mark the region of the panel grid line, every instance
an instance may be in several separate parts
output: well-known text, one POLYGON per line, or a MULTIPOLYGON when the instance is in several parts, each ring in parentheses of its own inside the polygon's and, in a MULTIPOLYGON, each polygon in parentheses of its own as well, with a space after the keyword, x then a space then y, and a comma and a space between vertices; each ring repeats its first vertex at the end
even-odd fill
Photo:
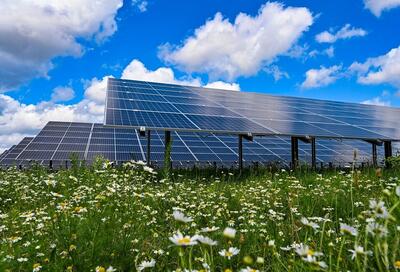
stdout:
POLYGON ((51 158, 49 159, 52 160, 53 160, 53 159, 61 144, 61 143, 65 137, 65 136, 67 133, 72 123, 69 123, 69 124, 64 134, 58 144, 51 158))
POLYGON ((159 93, 159 91, 154 88, 150 83, 146 82, 153 90, 157 91, 158 94, 163 98, 169 102, 169 104, 170 104, 178 110, 184 117, 196 127, 201 130, 200 127, 199 127, 191 120, 177 108, 170 102, 166 99, 165 99, 161 93, 159 93))
POLYGON ((84 159, 87 160, 87 156, 90 144, 92 133, 93 133, 94 123, 93 123, 91 127, 90 133, 88 139, 86 146, 84 155, 84 159))

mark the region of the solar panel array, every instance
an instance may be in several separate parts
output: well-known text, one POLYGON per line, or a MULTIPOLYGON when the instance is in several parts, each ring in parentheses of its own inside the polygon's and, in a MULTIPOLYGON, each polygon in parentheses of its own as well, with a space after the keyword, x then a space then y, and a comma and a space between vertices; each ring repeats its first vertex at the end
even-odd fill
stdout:
POLYGON ((121 126, 137 128, 143 127, 154 130, 161 130, 241 134, 248 132, 261 135, 299 136, 311 136, 331 138, 396 140, 400 140, 400 109, 348 103, 288 97, 266 95, 257 93, 239 92, 138 81, 114 79, 109 79, 106 98, 105 125, 120 127, 121 126))
POLYGON ((0 155, 0 160, 7 154, 8 150, 8 149, 4 150, 0 155))
POLYGON ((107 128, 100 124, 86 123, 54 122, 49 122, 39 133, 23 150, 15 159, 17 164, 27 164, 33 162, 38 162, 44 165, 49 165, 50 160, 54 166, 64 164, 71 159, 72 153, 80 160, 92 161, 94 157, 101 155, 112 161, 127 161, 133 159, 142 159, 135 130, 133 129, 121 129, 107 128))
POLYGON ((16 159, 18 156, 26 147, 32 140, 34 138, 28 137, 24 137, 21 142, 16 145, 12 146, 9 150, 5 151, 0 158, 0 165, 10 165, 15 164, 16 160, 16 159))
MULTIPOLYGON (((106 127, 101 124, 60 122, 49 122, 39 133, 35 138, 26 138, 16 146, 10 149, 0 164, 4 166, 21 165, 25 166, 36 163, 48 166, 52 160, 52 167, 69 167, 71 155, 74 154, 80 159, 91 163, 96 156, 101 156, 111 161, 120 162, 132 160, 142 160, 146 162, 147 138, 139 136, 138 130, 126 128, 114 128, 106 127)), ((171 158, 175 167, 191 167, 195 164, 201 166, 218 166, 231 167, 237 165, 238 155, 238 138, 234 135, 186 132, 173 132, 172 137, 173 141, 171 158)), ((252 142, 243 140, 243 156, 245 165, 251 165, 258 164, 265 165, 274 163, 283 166, 288 166, 291 159, 290 146, 290 137, 269 136, 267 137, 255 137, 252 142)), ((353 161, 353 149, 359 149, 359 155, 358 162, 371 162, 371 144, 362 141, 350 140, 318 139, 317 144, 317 161, 325 165, 331 162, 336 165, 345 166, 353 161)), ((152 131, 151 138, 151 160, 154 165, 162 166, 164 158, 164 133, 159 131, 152 131)), ((299 161, 310 163, 311 159, 310 144, 299 141, 299 161)), ((383 160, 383 147, 378 147, 379 160, 383 160)))
MULTIPOLYGON (((251 133, 257 136, 251 141, 243 140, 243 159, 245 165, 276 163, 287 167, 292 160, 291 145, 291 136, 316 136, 317 163, 324 164, 346 165, 353 161, 353 149, 359 149, 358 162, 372 163, 372 144, 362 140, 387 140, 394 141, 400 139, 400 109, 327 101, 267 95, 138 81, 110 79, 108 83, 104 124, 69 122, 50 122, 33 138, 26 138, 0 155, 0 165, 5 166, 37 163, 54 167, 69 166, 72 154, 79 159, 91 163, 98 155, 117 163, 132 160, 146 160, 147 140, 136 129, 145 127, 146 131, 151 130, 151 160, 153 164, 161 166, 164 160, 164 130, 172 131, 173 142, 171 158, 175 166, 212 165, 230 167, 236 165, 239 157, 238 134, 251 133)), ((311 162, 311 144, 299 141, 299 162, 311 162)), ((382 163, 384 156, 384 147, 378 146, 378 161, 382 163)), ((400 145, 393 141, 393 148, 399 150, 400 145)))

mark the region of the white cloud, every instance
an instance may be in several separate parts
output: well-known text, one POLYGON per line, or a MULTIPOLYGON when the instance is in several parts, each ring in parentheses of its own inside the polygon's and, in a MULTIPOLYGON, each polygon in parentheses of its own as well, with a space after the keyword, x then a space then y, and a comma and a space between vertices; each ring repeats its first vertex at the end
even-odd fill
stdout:
POLYGON ((267 64, 271 64, 277 57, 286 53, 295 45, 297 41, 313 22, 312 13, 306 8, 285 7, 280 3, 269 2, 261 7, 257 15, 253 17, 243 13, 238 14, 233 24, 219 13, 195 30, 194 35, 186 39, 182 45, 176 47, 166 44, 160 47, 159 55, 165 61, 176 65, 181 69, 187 72, 202 72, 207 73, 213 78, 222 78, 230 81, 240 76, 250 76, 255 74, 267 64))
POLYGON ((329 58, 333 58, 335 54, 335 50, 334 46, 331 45, 331 46, 323 50, 319 51, 314 49, 308 53, 308 57, 309 57, 313 58, 318 56, 319 55, 325 55, 329 57, 329 58))
POLYGON ((29 80, 34 77, 46 77, 48 70, 52 68, 51 59, 58 56, 79 56, 83 54, 84 49, 77 39, 94 39, 99 43, 114 33, 117 28, 115 20, 116 12, 122 5, 122 0, 83 1, 77 0, 60 1, 46 0, 37 1, 23 0, 1 0, 0 5, 0 91, 10 90, 29 80))
POLYGON ((122 74, 121 78, 128 79, 149 81, 160 82, 174 84, 178 84, 196 86, 200 86, 201 82, 199 78, 186 78, 176 79, 175 76, 174 71, 170 68, 165 67, 161 67, 153 71, 149 70, 145 67, 143 63, 136 59, 133 59, 130 63, 124 70, 122 74))
POLYGON ((95 103, 103 105, 105 102, 106 95, 107 81, 111 76, 106 76, 101 79, 93 78, 87 85, 87 87, 85 91, 85 97, 91 101, 94 101, 95 103))
POLYGON ((380 17, 381 13, 384 11, 391 10, 389 9, 395 8, 400 6, 400 0, 364 0, 365 8, 369 9, 375 16, 380 17))
POLYGON ((147 11, 148 1, 142 0, 132 0, 132 5, 137 7, 140 12, 145 12, 147 11))
POLYGON ((390 50, 387 54, 373 58, 369 58, 363 63, 355 62, 351 65, 349 69, 351 72, 355 72, 358 76, 358 82, 364 84, 381 84, 385 83, 390 84, 400 89, 400 46, 390 50))
MULTIPOLYGON (((176 78, 174 71, 170 68, 164 67, 160 67, 153 71, 146 68, 144 64, 140 60, 135 59, 130 62, 130 64, 123 70, 121 78, 125 79, 140 80, 154 82, 158 82, 191 86, 201 86, 203 85, 200 79, 198 78, 185 77, 181 78, 176 78)), ((214 81, 216 82, 211 82, 205 85, 205 87, 212 88, 229 90, 240 91, 240 86, 236 83, 229 83, 221 81, 214 81)))
POLYGON ((351 27, 350 23, 345 25, 340 30, 335 33, 334 34, 332 30, 330 31, 325 31, 320 33, 315 37, 317 42, 322 43, 333 43, 341 39, 349 39, 353 37, 361 37, 367 35, 367 33, 364 29, 351 27))
POLYGON ((334 52, 334 48, 335 47, 331 46, 323 51, 327 56, 331 58, 334 57, 335 51, 334 52))
MULTIPOLYGON (((84 93, 84 97, 80 102, 70 105, 59 104, 54 101, 46 101, 36 104, 24 104, 7 95, 0 94, 0 150, 7 148, 14 144, 18 143, 23 137, 34 135, 49 121, 58 121, 103 122, 106 89, 107 81, 110 76, 104 76, 102 79, 94 78, 86 83, 86 88, 84 93)), ((197 86, 201 86, 201 79, 176 79, 172 69, 162 67, 153 71, 148 69, 138 60, 133 60, 124 70, 122 74, 122 78, 178 84, 184 84, 197 86)), ((222 82, 214 82, 207 85, 216 88, 219 86, 225 89, 233 89, 240 90, 240 86, 236 83, 230 84, 222 82)))
POLYGON ((54 102, 59 102, 68 101, 74 98, 75 97, 75 93, 73 89, 69 87, 67 87, 59 86, 54 89, 52 94, 51 97, 51 101, 54 102))
POLYGON ((300 45, 298 44, 293 45, 288 51, 282 54, 282 56, 286 56, 291 58, 300 59, 306 59, 307 55, 307 51, 309 50, 309 45, 307 44, 300 45))
POLYGON ((17 133, 10 133, 12 134, 8 134, 0 135, 0 154, 4 152, 4 151, 8 149, 13 145, 15 145, 20 142, 23 138, 28 136, 32 136, 33 135, 29 135, 17 133))
POLYGON ((320 67, 320 69, 311 69, 306 72, 306 77, 305 81, 301 84, 301 88, 306 89, 321 87, 327 86, 328 85, 334 82, 341 77, 341 71, 342 67, 337 65, 336 65, 326 68, 323 66, 320 67))
MULTIPOLYGON (((37 104, 22 104, 5 95, 0 95, 0 101, 5 102, 5 101, 10 102, 14 105, 4 108, 0 117, 0 132, 1 130, 0 138, 7 137, 8 134, 13 135, 22 135, 20 136, 31 135, 35 133, 44 126, 44 124, 51 120, 68 121, 101 121, 101 118, 95 118, 100 117, 96 111, 93 111, 92 102, 85 99, 77 104, 68 106, 66 105, 57 104, 50 102, 44 102, 37 104)), ((6 143, 2 142, 0 147, 4 147, 6 143)))
POLYGON ((214 81, 216 82, 209 83, 204 86, 204 87, 208 88, 217 89, 229 90, 234 91, 240 91, 240 87, 239 84, 235 83, 228 83, 221 81, 214 81))
POLYGON ((275 81, 278 81, 283 78, 289 78, 289 74, 287 72, 283 71, 281 71, 277 65, 272 65, 265 67, 263 70, 268 74, 272 75, 275 81))
POLYGON ((377 97, 361 102, 361 104, 373 105, 382 106, 389 106, 391 105, 390 101, 385 101, 380 98, 380 97, 377 97))

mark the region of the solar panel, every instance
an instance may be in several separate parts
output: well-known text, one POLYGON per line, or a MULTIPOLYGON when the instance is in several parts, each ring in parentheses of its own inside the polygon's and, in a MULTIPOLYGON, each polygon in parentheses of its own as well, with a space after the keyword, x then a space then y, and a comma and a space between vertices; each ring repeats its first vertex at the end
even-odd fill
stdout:
POLYGON ((0 157, 0 166, 1 164, 2 159, 11 151, 9 150, 11 150, 16 146, 14 145, 12 146, 8 149, 3 152, 0 157))
POLYGON ((5 149, 0 155, 0 160, 7 154, 8 150, 9 149, 5 149))
POLYGON ((0 165, 3 166, 11 166, 16 165, 16 160, 17 156, 21 153, 32 140, 34 138, 30 137, 25 137, 16 145, 11 147, 8 151, 9 152, 4 153, 4 155, 0 157, 0 165))
POLYGON ((49 122, 15 159, 18 164, 26 164, 29 162, 33 162, 45 165, 49 165, 51 160, 53 167, 62 166, 69 162, 74 154, 78 159, 88 161, 90 164, 95 157, 100 156, 111 161, 120 161, 135 160, 143 160, 143 155, 139 147, 136 130, 120 128, 121 129, 107 128, 100 124, 86 123, 56 122, 49 122))
MULTIPOLYGON (((71 155, 75 154, 80 160, 85 160, 90 164, 98 155, 112 161, 122 162, 133 160, 141 160, 146 161, 147 137, 141 137, 135 129, 125 128, 110 128, 101 124, 60 122, 49 122, 38 134, 35 138, 26 138, 17 145, 9 149, 8 154, 0 161, 0 165, 6 166, 15 165, 26 165, 37 163, 48 166, 52 160, 52 167, 61 167, 70 164, 71 155)), ((194 165, 205 166, 219 166, 232 167, 238 163, 238 135, 189 132, 172 132, 173 141, 171 157, 174 167, 190 167, 194 165)), ((244 164, 249 166, 257 164, 263 165, 276 164, 288 167, 291 160, 291 140, 289 136, 256 136, 253 141, 243 141, 243 154, 244 164)), ((326 165, 330 163, 337 165, 345 165, 353 162, 353 149, 359 149, 357 163, 371 163, 371 144, 364 141, 356 140, 318 139, 317 144, 317 163, 326 165)), ((151 160, 154 165, 162 166, 164 159, 164 131, 151 131, 151 160)), ((299 141, 299 160, 304 163, 311 163, 311 152, 310 145, 299 141)), ((378 147, 378 161, 383 161, 383 147, 378 147)))
POLYGON ((312 136, 322 138, 332 138, 382 140, 400 140, 400 109, 331 101, 326 101, 302 98, 273 96, 256 93, 240 92, 149 82, 116 79, 110 78, 108 82, 104 124, 109 126, 138 128, 145 127, 150 130, 160 130, 242 134, 292 136, 312 136))
MULTIPOLYGON (((173 140, 172 149, 172 160, 174 165, 181 166, 191 165, 195 163, 198 165, 213 165, 231 167, 237 164, 238 156, 238 149, 237 136, 233 135, 229 135, 206 133, 180 132, 174 132, 172 135, 173 140), (181 155, 188 151, 196 159, 188 161, 181 155)), ((253 142, 243 141, 243 157, 246 165, 252 165, 259 164, 263 165, 274 164, 278 164, 282 166, 288 166, 291 159, 290 144, 290 138, 278 136, 255 137, 253 142)), ((371 163, 371 144, 362 141, 352 140, 345 140, 323 139, 317 142, 317 159, 320 164, 328 165, 331 161, 334 165, 350 165, 353 161, 353 153, 354 149, 359 149, 357 163, 371 163)), ((164 149, 164 133, 157 131, 153 131, 151 135, 151 160, 154 164, 159 165, 163 163, 164 149)), ((309 145, 301 142, 299 146, 300 152, 299 157, 301 162, 306 163, 311 163, 311 151, 309 145)), ((147 138, 141 138, 140 141, 144 151, 147 149, 147 138)), ((381 147, 378 159, 379 161, 383 161, 383 151, 381 147)))

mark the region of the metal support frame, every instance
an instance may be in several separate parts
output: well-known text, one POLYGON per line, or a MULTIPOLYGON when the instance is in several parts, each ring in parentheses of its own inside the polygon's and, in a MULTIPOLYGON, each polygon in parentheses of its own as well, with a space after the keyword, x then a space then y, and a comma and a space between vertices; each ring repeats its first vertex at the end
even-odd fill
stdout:
MULTIPOLYGON (((297 153, 296 151, 297 157, 295 158, 297 163, 295 164, 294 165, 293 158, 292 156, 292 165, 296 166, 294 167, 295 169, 298 165, 298 142, 299 140, 305 143, 310 144, 311 144, 311 166, 314 171, 317 167, 316 166, 317 162, 316 157, 316 138, 314 137, 307 136, 305 137, 292 137, 292 139, 295 138, 297 139, 296 144, 295 142, 296 146, 297 153)), ((292 151, 293 153, 293 150, 292 151)))
POLYGON ((378 166, 377 153, 377 145, 376 143, 372 143, 372 159, 373 167, 377 167, 378 166))
POLYGON ((242 172, 243 166, 243 144, 242 146, 243 139, 243 135, 238 135, 238 161, 239 171, 242 172))
POLYGON ((378 165, 377 147, 378 146, 382 146, 382 142, 378 140, 366 140, 366 142, 370 143, 372 147, 372 165, 373 167, 377 167, 378 165))
POLYGON ((298 138, 296 137, 291 137, 291 167, 293 170, 297 168, 298 164, 299 157, 298 146, 298 138))
POLYGON ((311 165, 313 170, 316 170, 316 162, 317 164, 316 157, 316 141, 315 137, 312 137, 311 140, 311 165))
POLYGON ((385 141, 384 144, 385 163, 386 167, 390 167, 389 163, 387 161, 388 158, 392 157, 392 145, 391 141, 385 141))
POLYGON ((151 164, 151 132, 149 129, 147 132, 147 145, 146 162, 149 167, 151 164))
POLYGON ((245 139, 249 141, 253 141, 253 135, 250 133, 246 134, 239 134, 238 137, 238 165, 240 173, 242 172, 243 168, 243 139, 245 139))
POLYGON ((172 165, 171 158, 171 131, 165 131, 165 144, 164 161, 164 168, 168 170, 171 169, 171 163, 172 165))
POLYGON ((385 141, 384 144, 385 158, 388 158, 392 156, 392 145, 391 141, 385 141))

